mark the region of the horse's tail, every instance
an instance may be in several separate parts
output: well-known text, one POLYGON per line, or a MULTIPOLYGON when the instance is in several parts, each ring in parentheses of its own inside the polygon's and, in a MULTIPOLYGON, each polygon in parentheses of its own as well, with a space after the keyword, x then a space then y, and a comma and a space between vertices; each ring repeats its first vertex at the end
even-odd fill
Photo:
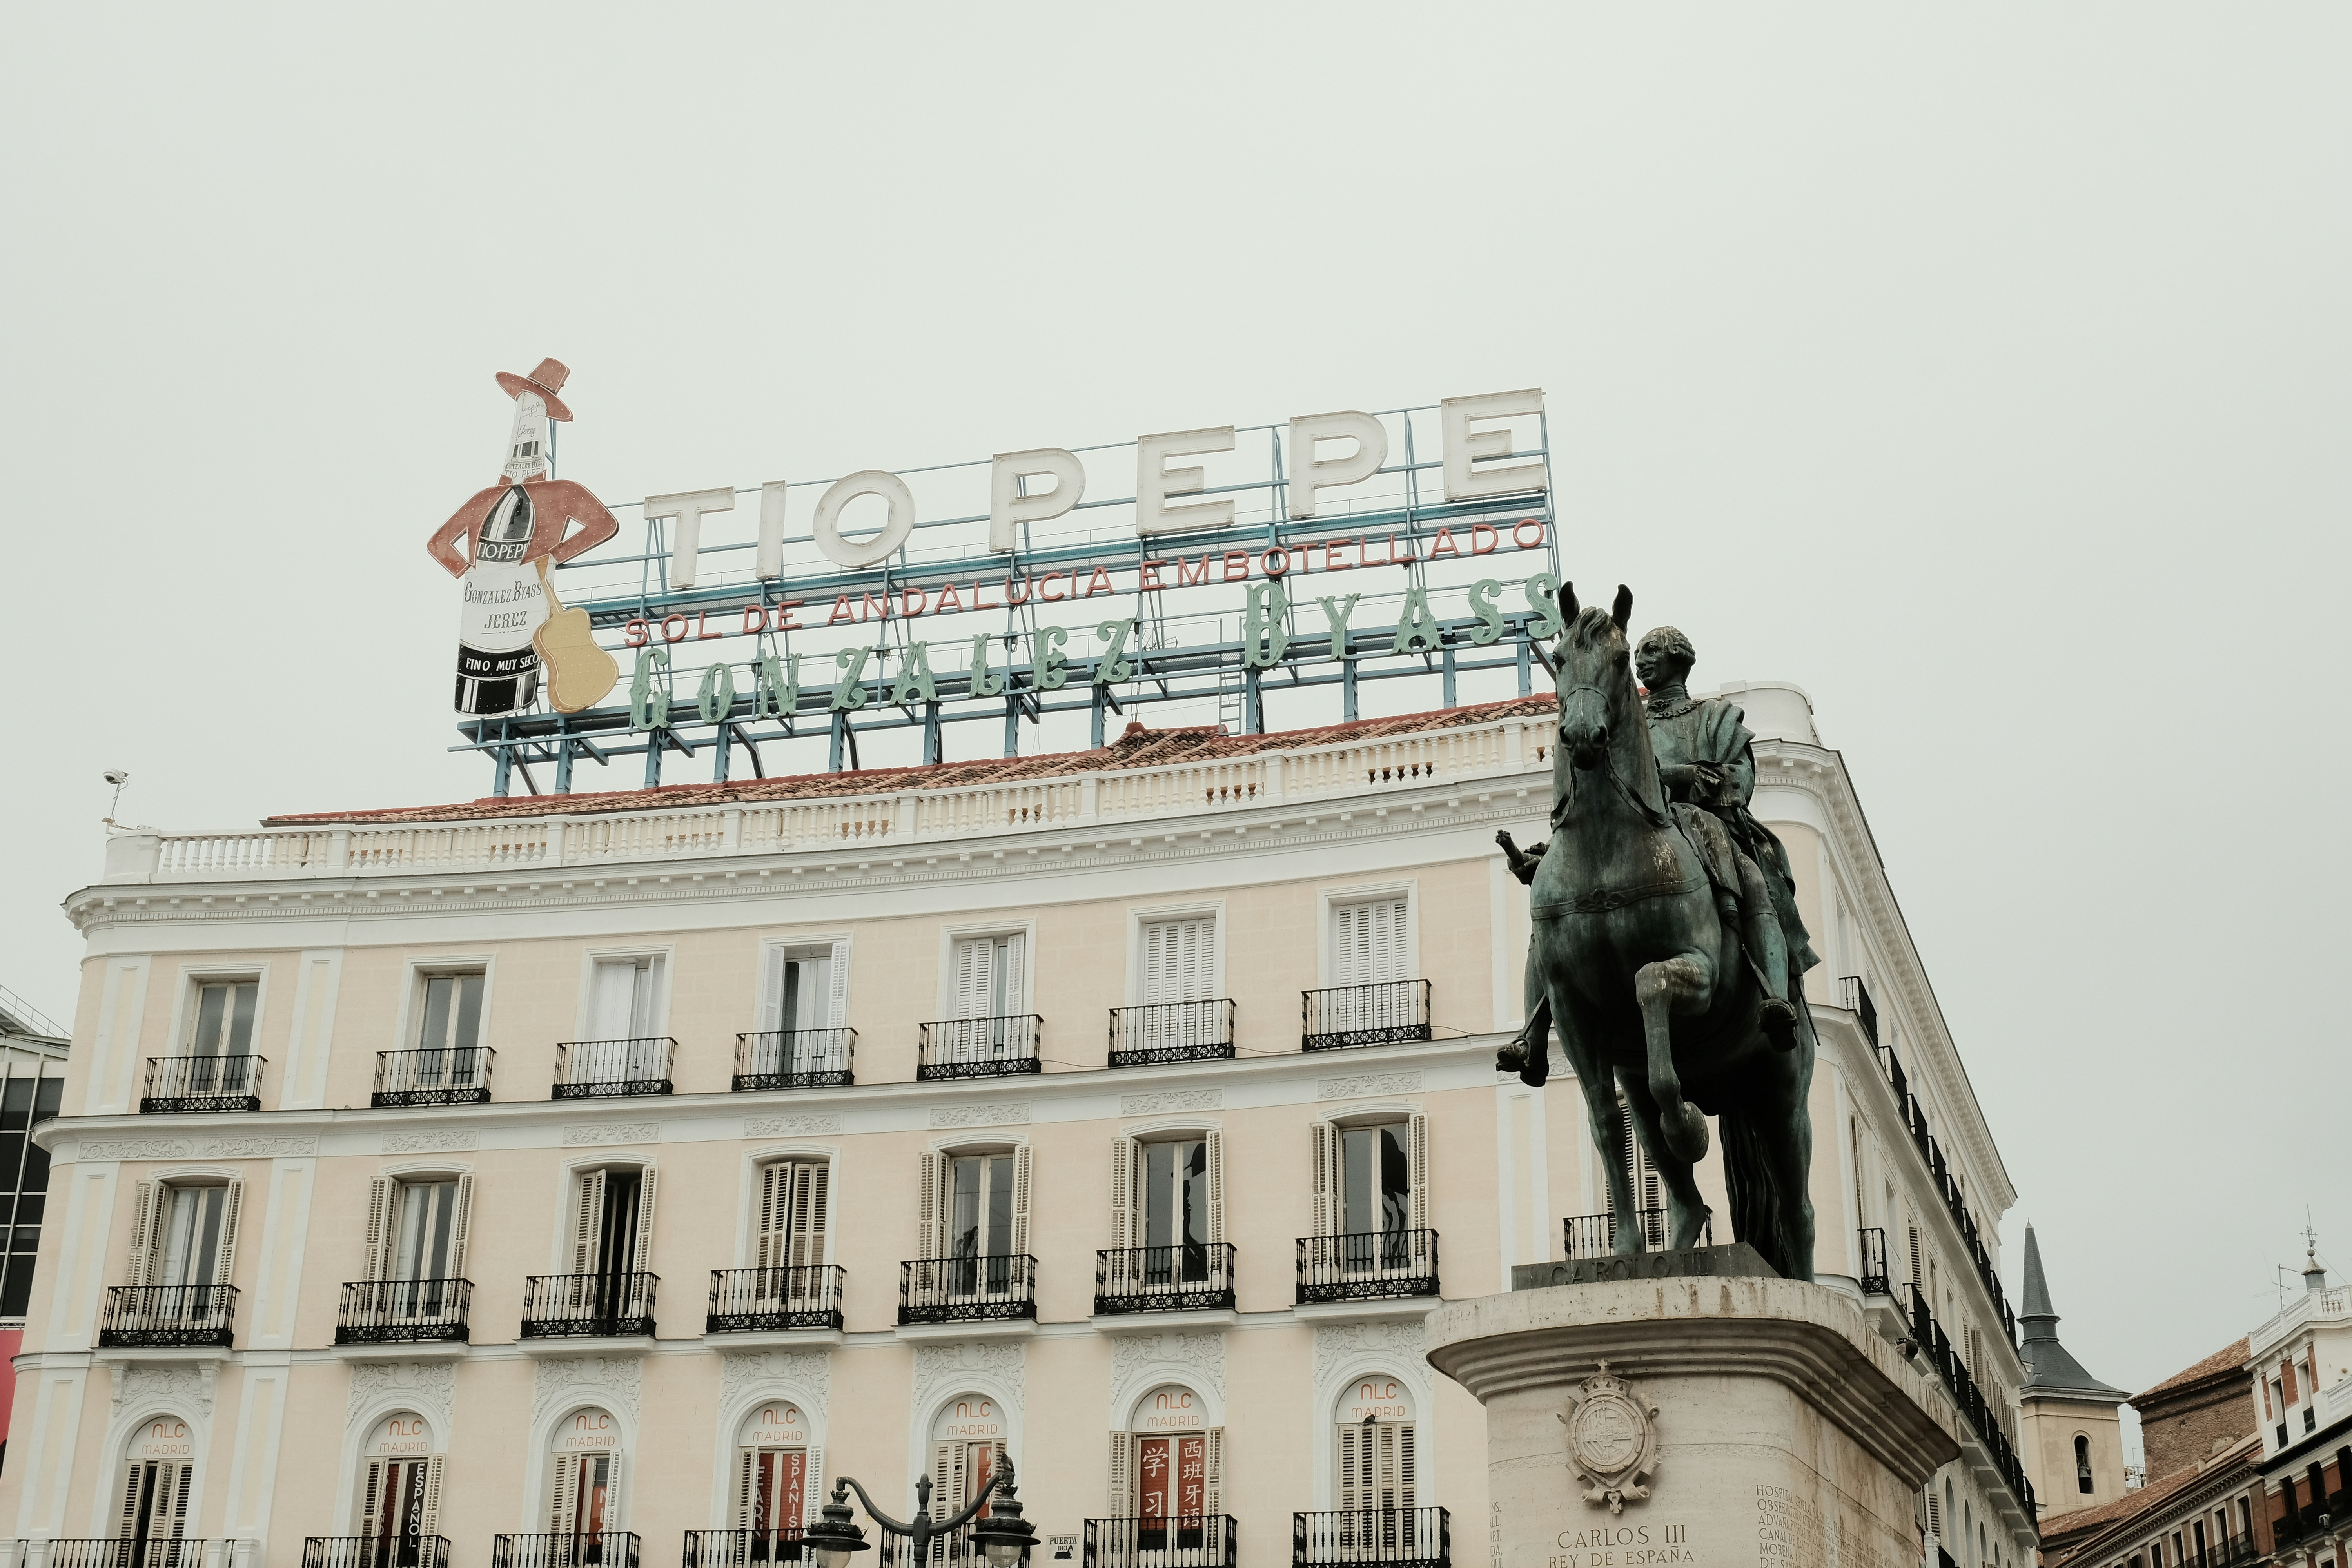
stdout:
POLYGON ((1768 1142, 1776 1135, 1774 1128, 1752 1110, 1722 1112, 1717 1121, 1734 1237, 1749 1243, 1783 1279, 1810 1280, 1812 1277, 1811 1228, 1800 1220, 1810 1194, 1781 1191, 1767 1152, 1768 1142))

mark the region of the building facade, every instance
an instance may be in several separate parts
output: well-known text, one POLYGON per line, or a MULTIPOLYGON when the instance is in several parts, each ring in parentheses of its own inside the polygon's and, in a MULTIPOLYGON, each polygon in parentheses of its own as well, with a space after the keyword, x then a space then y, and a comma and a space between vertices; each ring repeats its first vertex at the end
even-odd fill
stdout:
MULTIPOLYGON (((1543 698, 1282 735, 1148 731, 1070 756, 274 822, 244 833, 116 837, 106 878, 68 901, 89 943, 60 1116, 39 1132, 54 1163, 27 1341, 16 1363, 21 1458, 0 1479, 14 1560, 306 1563, 743 1563, 785 1557, 833 1479, 854 1475, 887 1510, 962 1503, 1011 1461, 1046 1560, 1442 1563, 1479 1552, 1486 1459, 1481 1407, 1422 1360, 1420 1318, 1439 1301, 1507 1289, 1511 1266, 1607 1244, 1604 1161, 1639 1157, 1599 1137, 1564 1067, 1542 1091, 1495 1072, 1495 1048, 1519 1023, 1528 913, 1494 837, 1543 838, 1551 798, 1551 701, 1543 698)), ((1808 983, 1822 1044, 1811 1097, 1819 1274, 1937 1370, 1969 1443, 1919 1500, 1923 1561, 2032 1562, 2033 1493, 2016 1452, 2021 1362, 1994 1249, 2011 1192, 1844 772, 1793 687, 1737 689, 1759 735, 1757 809, 1785 838, 1822 965, 1808 983)), ((1728 1241, 1718 1166, 1700 1174, 1728 1241)))
MULTIPOLYGON (((0 1352, 13 1362, 22 1348, 26 1309, 31 1299, 49 1178, 48 1151, 30 1137, 31 1129, 58 1113, 68 1040, 63 1030, 5 987, 0 987, 0 1236, 6 1237, 0 1248, 0 1352)), ((10 1407, 0 1394, 0 1474, 5 1472, 10 1407)))

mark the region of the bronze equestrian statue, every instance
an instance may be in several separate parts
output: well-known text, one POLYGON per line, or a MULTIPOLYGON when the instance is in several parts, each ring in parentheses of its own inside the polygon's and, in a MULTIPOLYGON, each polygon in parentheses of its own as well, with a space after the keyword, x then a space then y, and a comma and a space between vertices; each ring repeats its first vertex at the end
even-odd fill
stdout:
MULTIPOLYGON (((1817 1045, 1800 981, 1816 959, 1796 914, 1784 850, 1746 807, 1754 784, 1750 739, 1733 704, 1692 702, 1681 687, 1694 657, 1682 634, 1662 627, 1643 640, 1650 704, 1637 691, 1626 634, 1633 596, 1621 585, 1612 612, 1579 607, 1569 584, 1559 595, 1564 632, 1555 652, 1559 715, 1549 842, 1527 854, 1499 835, 1514 873, 1530 886, 1534 936, 1528 964, 1528 1025, 1497 1058, 1532 1085, 1545 1081, 1548 1037, 1555 1026, 1583 1093, 1598 1147, 1622 1147, 1619 1091, 1667 1193, 1672 1247, 1694 1247, 1708 1215, 1691 1173, 1709 1146, 1706 1115, 1718 1119, 1735 1238, 1750 1243, 1784 1278, 1812 1279, 1813 1219, 1808 1189, 1811 1133, 1807 1100, 1817 1045)), ((1615 1252, 1644 1250, 1631 1172, 1608 1161, 1615 1252)))

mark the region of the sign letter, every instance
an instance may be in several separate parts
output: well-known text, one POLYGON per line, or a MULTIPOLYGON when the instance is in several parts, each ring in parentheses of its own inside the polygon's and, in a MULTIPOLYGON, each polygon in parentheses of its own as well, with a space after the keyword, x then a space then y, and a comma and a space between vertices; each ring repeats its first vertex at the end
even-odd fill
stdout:
POLYGON ((785 517, 786 486, 785 481, 769 481, 761 486, 761 512, 755 555, 755 576, 762 580, 780 578, 783 575, 782 545, 785 517))
POLYGON ((989 548, 992 552, 1013 552, 1019 547, 1018 524, 1049 520, 1067 513, 1084 495, 1085 471, 1080 460, 1071 452, 1056 447, 998 454, 992 457, 989 548), (1055 482, 1052 490, 1022 495, 1022 479, 1050 475, 1055 482))
POLYGON ((882 563, 904 544, 915 523, 915 504, 909 489, 896 475, 882 470, 865 470, 846 476, 831 486, 818 502, 811 524, 819 551, 837 564, 855 571, 882 563), (862 542, 845 540, 840 531, 840 515, 850 500, 868 494, 883 497, 887 506, 887 520, 878 533, 862 542))
POLYGON ((1541 415, 1543 405, 1539 388, 1442 400, 1443 468, 1445 497, 1453 502, 1527 491, 1543 491, 1549 485, 1542 461, 1475 468, 1473 460, 1505 457, 1512 451, 1511 437, 1507 430, 1473 431, 1474 422, 1508 417, 1541 415))
POLYGON ((1290 423, 1292 472, 1288 487, 1288 516, 1294 520, 1312 519, 1316 514, 1317 490, 1356 483, 1375 474, 1386 458, 1388 444, 1385 429, 1378 418, 1367 413, 1351 411, 1295 417, 1290 423), (1357 448, 1347 457, 1319 459, 1315 455, 1318 440, 1354 439, 1357 448))
POLYGON ((1234 447, 1233 426, 1139 437, 1136 530, 1139 537, 1228 526, 1234 521, 1234 505, 1231 499, 1173 508, 1167 504, 1169 497, 1200 492, 1205 486, 1205 470, 1198 467, 1166 468, 1167 458, 1229 451, 1234 447))
POLYGON ((724 488, 647 497, 643 503, 643 515, 648 520, 676 518, 669 585, 673 590, 696 586, 696 558, 698 547, 700 516, 705 512, 732 510, 735 498, 731 489, 724 488))

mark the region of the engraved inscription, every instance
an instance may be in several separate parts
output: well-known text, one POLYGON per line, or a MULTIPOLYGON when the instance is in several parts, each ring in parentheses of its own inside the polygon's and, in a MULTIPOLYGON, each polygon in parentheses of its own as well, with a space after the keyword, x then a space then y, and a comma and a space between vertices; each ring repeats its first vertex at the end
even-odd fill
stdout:
POLYGON ((1640 1525, 1618 1524, 1577 1527, 1558 1532, 1555 1552, 1549 1553, 1545 1568, 1651 1568, 1654 1565, 1701 1565, 1722 1559, 1703 1557, 1690 1541, 1687 1524, 1654 1522, 1640 1525))

